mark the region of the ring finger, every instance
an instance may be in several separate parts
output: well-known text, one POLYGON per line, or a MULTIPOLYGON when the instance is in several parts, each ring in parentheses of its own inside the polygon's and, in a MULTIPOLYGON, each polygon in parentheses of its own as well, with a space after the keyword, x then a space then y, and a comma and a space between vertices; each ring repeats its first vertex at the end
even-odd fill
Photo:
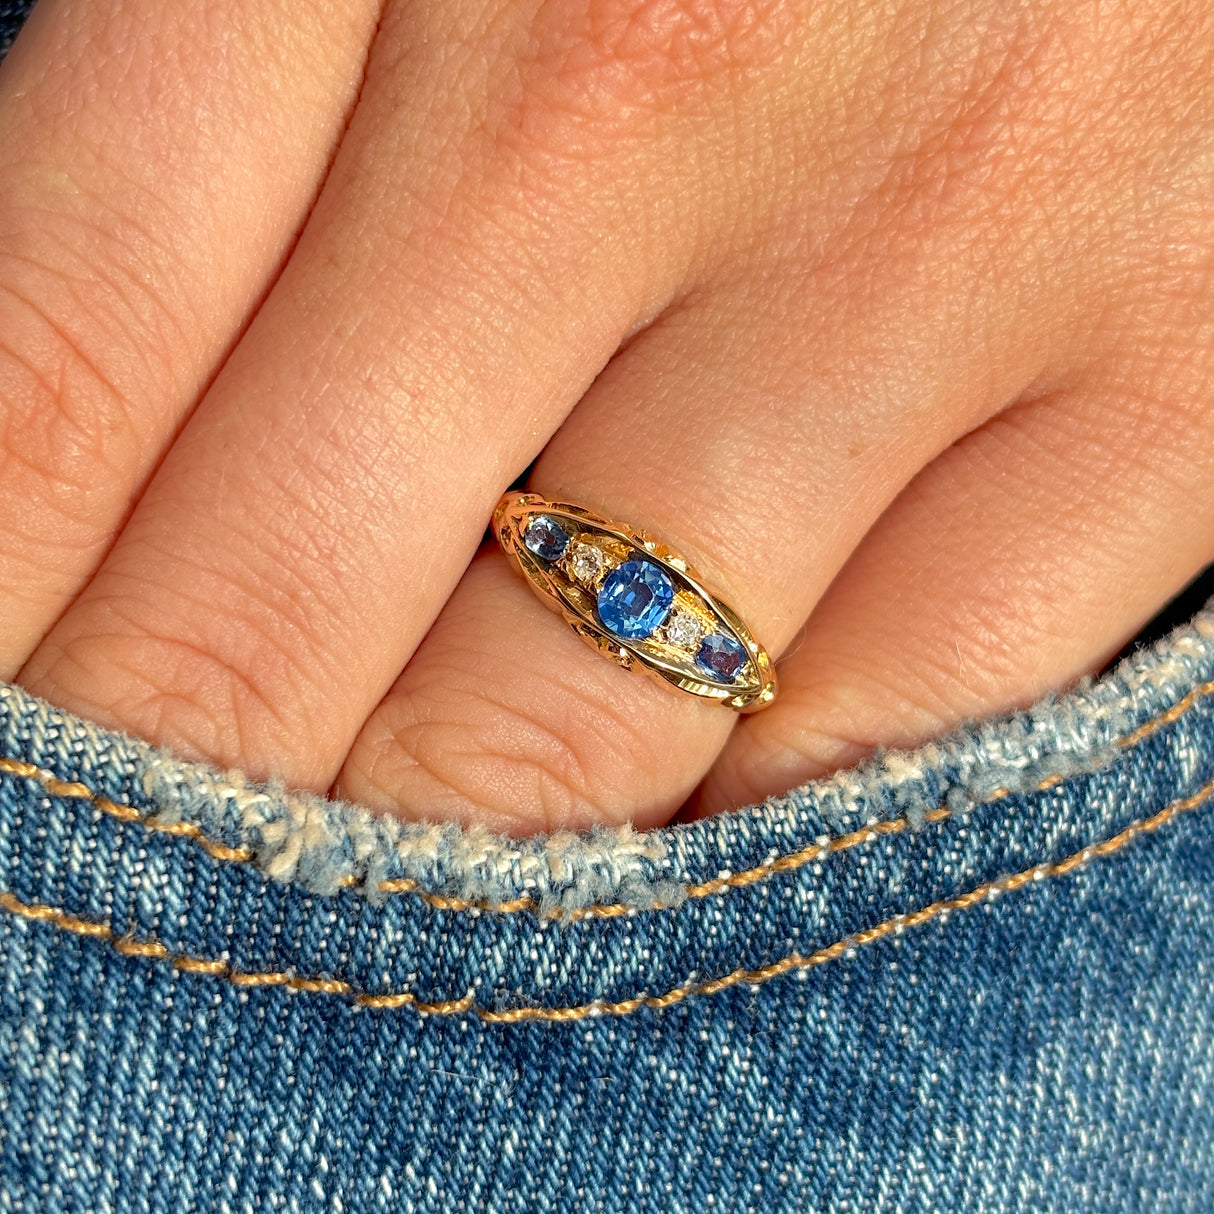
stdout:
MULTIPOLYGON (((743 277, 732 288, 704 289, 649 327, 615 357, 545 449, 527 486, 549 500, 572 501, 657 535, 699 569, 705 584, 732 605, 774 658, 799 629, 813 604, 873 520, 920 467, 1039 372, 1036 362, 1008 362, 992 374, 985 343, 975 340, 954 358, 916 369, 882 354, 882 308, 871 299, 851 311, 823 307, 827 285, 789 274, 780 290, 769 277, 743 277), (848 381, 863 356, 862 383, 848 381)), ((735 723, 732 713, 605 662, 541 605, 494 545, 479 554, 406 669, 358 738, 334 788, 335 794, 402 815, 482 821, 518 834, 628 820, 643 828, 664 822, 707 769, 735 723)), ((916 346, 951 328, 947 308, 921 314, 917 332, 903 337, 916 346)), ((905 328, 906 302, 887 298, 888 320, 905 328)))

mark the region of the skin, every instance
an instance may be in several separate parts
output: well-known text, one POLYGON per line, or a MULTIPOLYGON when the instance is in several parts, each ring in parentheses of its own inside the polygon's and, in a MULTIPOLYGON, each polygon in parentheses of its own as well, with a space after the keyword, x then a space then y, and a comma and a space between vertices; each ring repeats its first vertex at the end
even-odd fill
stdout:
POLYGON ((911 746, 964 720, 1023 705, 1101 665, 1214 555, 1214 10, 1200 0, 1106 6, 1075 0, 408 0, 218 0, 196 7, 151 0, 42 0, 0 71, 0 630, 0 674, 62 707, 192 757, 411 817, 478 821, 515 834, 629 820, 642 827, 740 806, 856 761, 875 746, 911 746), (741 719, 604 662, 543 608, 483 533, 499 494, 530 465, 528 487, 649 529, 686 555, 779 660, 781 695, 767 711, 741 719))

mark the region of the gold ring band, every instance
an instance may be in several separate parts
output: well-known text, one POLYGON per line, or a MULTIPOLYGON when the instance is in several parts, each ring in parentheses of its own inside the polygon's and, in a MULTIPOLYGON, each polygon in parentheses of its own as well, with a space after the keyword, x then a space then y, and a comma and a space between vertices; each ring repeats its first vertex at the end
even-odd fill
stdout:
POLYGON ((772 660, 733 609, 703 586, 698 575, 685 559, 651 535, 572 503, 548 501, 532 492, 507 491, 494 510, 491 528, 508 557, 547 606, 559 613, 582 639, 623 668, 653 675, 672 687, 741 712, 754 712, 772 703, 778 689, 772 660))

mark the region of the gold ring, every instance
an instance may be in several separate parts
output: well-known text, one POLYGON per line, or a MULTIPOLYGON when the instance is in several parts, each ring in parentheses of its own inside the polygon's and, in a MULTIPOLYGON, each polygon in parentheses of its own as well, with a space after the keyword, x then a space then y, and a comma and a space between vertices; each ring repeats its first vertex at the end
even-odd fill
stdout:
POLYGON ((573 503, 547 501, 533 492, 506 491, 495 508, 491 528, 508 557, 548 607, 558 612, 582 639, 623 668, 654 675, 669 685, 739 712, 753 712, 768 706, 776 696, 777 681, 772 660, 734 610, 702 585, 698 574, 683 557, 646 532, 604 517, 573 503))

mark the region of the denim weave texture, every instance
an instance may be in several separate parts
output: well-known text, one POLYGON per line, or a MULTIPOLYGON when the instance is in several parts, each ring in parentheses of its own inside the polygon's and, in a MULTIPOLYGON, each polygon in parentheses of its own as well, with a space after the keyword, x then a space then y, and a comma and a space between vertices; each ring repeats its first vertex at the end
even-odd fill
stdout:
POLYGON ((0 0, 0 58, 7 52, 16 34, 32 6, 32 0, 0 0))
POLYGON ((194 764, 56 709, 9 683, 0 688, 0 1209, 31 1211, 799 1211, 1214 1210, 1214 999, 1210 960, 1214 943, 1214 611, 1209 611, 1076 692, 907 752, 891 753, 741 812, 649 833, 618 831, 522 840, 376 820, 366 811, 194 764))

